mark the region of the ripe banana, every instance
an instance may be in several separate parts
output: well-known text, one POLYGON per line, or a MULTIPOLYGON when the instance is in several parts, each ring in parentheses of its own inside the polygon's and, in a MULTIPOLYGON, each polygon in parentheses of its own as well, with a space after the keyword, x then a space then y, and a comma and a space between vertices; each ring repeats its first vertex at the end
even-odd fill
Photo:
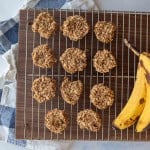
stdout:
POLYGON ((136 79, 132 93, 127 103, 121 112, 118 116, 113 122, 113 125, 118 128, 120 129, 124 129, 134 124, 139 116, 141 116, 140 117, 137 124, 136 129, 137 132, 142 132, 150 123, 150 53, 142 52, 144 53, 139 54, 133 46, 125 39, 124 38, 124 42, 126 46, 138 56, 139 56, 139 61, 138 66, 136 79))
POLYGON ((136 126, 136 132, 141 132, 149 125, 150 121, 150 85, 148 84, 146 84, 147 92, 146 99, 146 103, 143 111, 140 117, 136 126))
POLYGON ((144 52, 142 56, 144 61, 140 62, 142 67, 143 68, 145 72, 144 73, 146 81, 146 101, 144 109, 139 119, 136 127, 136 131, 138 132, 142 132, 150 123, 150 71, 149 73, 150 67, 150 54, 145 53, 144 52))
MULTIPOLYGON (((113 125, 118 128, 120 129, 124 129, 127 128, 135 123, 137 119, 141 114, 143 110, 145 105, 146 89, 144 73, 144 71, 139 62, 138 66, 137 72, 136 79, 132 93, 127 103, 121 112, 118 116, 113 122, 113 125)), ((143 61, 141 55, 140 56, 139 61, 143 61)))

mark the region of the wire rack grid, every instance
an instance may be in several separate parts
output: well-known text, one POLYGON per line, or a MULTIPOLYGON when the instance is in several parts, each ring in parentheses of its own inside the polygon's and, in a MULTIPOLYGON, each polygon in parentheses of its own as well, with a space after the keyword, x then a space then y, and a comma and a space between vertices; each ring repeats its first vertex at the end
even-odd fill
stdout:
POLYGON ((129 97, 133 87, 135 79, 138 58, 124 46, 123 39, 126 38, 139 48, 140 52, 148 50, 150 45, 148 41, 149 35, 149 13, 127 12, 99 11, 90 11, 92 12, 77 10, 54 10, 45 9, 41 10, 33 9, 28 9, 26 10, 20 10, 19 47, 18 63, 17 86, 17 97, 16 120, 16 137, 19 139, 45 139, 82 140, 108 140, 141 141, 146 141, 150 140, 149 129, 142 133, 135 133, 135 125, 123 131, 112 129, 112 122, 123 107, 129 97), (63 36, 60 30, 57 31, 53 37, 47 40, 40 37, 38 33, 32 33, 31 26, 33 21, 39 13, 45 11, 46 11, 52 14, 60 27, 63 22, 68 16, 77 14, 82 16, 86 19, 90 26, 90 30, 87 36, 81 40, 74 42, 63 36), (83 72, 79 72, 71 75, 65 72, 59 62, 50 69, 42 69, 35 66, 32 61, 31 54, 34 48, 38 45, 47 43, 54 51, 54 53, 58 61, 60 56, 67 47, 77 47, 83 50, 87 49, 88 66, 83 72), (57 80, 57 95, 53 100, 38 104, 33 98, 33 93, 31 92, 31 88, 33 80, 42 75, 49 76, 57 80), (113 89, 115 93, 115 102, 113 106, 105 110, 98 110, 90 103, 89 92, 93 85, 99 83, 103 83, 113 89), (70 123, 66 130, 61 134, 54 134, 44 127, 44 117, 48 110, 54 109, 54 108, 64 109, 69 116, 70 123), (60 94, 59 88, 64 76, 68 76, 72 81, 75 80, 80 79, 84 84, 82 96, 76 105, 72 106, 64 102, 60 94), (102 119, 102 125, 101 130, 95 133, 85 130, 81 130, 76 123, 77 112, 87 108, 92 109, 100 114, 102 119), (95 71, 92 64, 92 59, 97 50, 107 49, 111 51, 117 60, 117 67, 106 74, 101 74, 95 71), (93 31, 95 23, 99 20, 112 21, 117 27, 116 34, 114 40, 108 44, 103 44, 98 41, 97 40, 93 31))

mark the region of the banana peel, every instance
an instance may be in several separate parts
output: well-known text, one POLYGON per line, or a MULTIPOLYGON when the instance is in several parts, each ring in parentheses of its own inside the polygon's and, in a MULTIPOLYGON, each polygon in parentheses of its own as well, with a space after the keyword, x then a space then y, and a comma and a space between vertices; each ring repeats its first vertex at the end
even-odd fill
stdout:
MULTIPOLYGON (((141 114, 144 108, 145 104, 146 92, 145 79, 144 75, 144 71, 140 64, 139 62, 137 72, 136 79, 133 90, 129 99, 127 103, 121 112, 118 116, 113 122, 113 126, 118 128, 121 129, 125 129, 129 127, 134 124, 137 120, 138 118, 141 114)), ((140 56, 140 60, 142 59, 140 56)))
POLYGON ((149 92, 149 94, 146 95, 146 103, 143 111, 137 123, 136 128, 136 132, 141 132, 150 124, 150 85, 148 84, 146 84, 147 92, 149 92))
POLYGON ((121 112, 113 122, 113 126, 118 128, 122 130, 123 129, 125 129, 131 126, 132 125, 138 120, 137 126, 136 127, 136 131, 138 132, 142 132, 150 123, 150 54, 145 52, 140 54, 134 49, 126 39, 124 41, 127 47, 131 50, 138 56, 139 56, 139 61, 137 71, 136 79, 133 90, 129 99, 127 103, 121 112), (139 117, 139 121, 138 119, 139 117))
POLYGON ((150 123, 150 54, 146 53, 144 53, 143 56, 142 56, 145 61, 139 62, 141 63, 141 67, 144 69, 144 73, 146 81, 146 101, 144 109, 137 123, 136 127, 136 131, 138 132, 142 132, 150 123))

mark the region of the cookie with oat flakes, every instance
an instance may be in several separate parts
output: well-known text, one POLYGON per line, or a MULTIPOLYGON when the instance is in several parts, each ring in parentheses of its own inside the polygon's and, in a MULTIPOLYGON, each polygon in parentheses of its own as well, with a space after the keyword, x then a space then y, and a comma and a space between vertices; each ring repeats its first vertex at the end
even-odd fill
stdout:
POLYGON ((72 105, 75 105, 79 99, 82 93, 83 89, 83 83, 79 80, 75 81, 71 81, 66 77, 65 77, 62 83, 60 88, 61 94, 64 100, 68 103, 72 105))
POLYGON ((103 50, 101 50, 97 51, 97 52, 94 57, 93 60, 93 65, 97 72, 103 73, 107 73, 108 72, 115 67, 116 67, 117 63, 116 65, 116 61, 114 57, 111 52, 105 49, 103 50))
POLYGON ((48 39, 53 35, 56 30, 57 23, 56 22, 53 17, 54 16, 52 16, 47 12, 43 12, 39 14, 35 19, 32 25, 32 30, 33 32, 37 32, 39 33, 41 37, 48 39))
POLYGON ((112 105, 114 102, 114 91, 100 83, 101 84, 97 84, 93 86, 90 92, 90 100, 91 102, 96 108, 101 109, 105 109, 112 105))
POLYGON ((82 71, 86 68, 87 64, 87 62, 86 51, 81 50, 77 48, 71 47, 73 48, 67 48, 64 52, 60 57, 60 61, 65 71, 71 74, 72 74, 78 71, 82 71))
POLYGON ((45 121, 44 121, 46 128, 47 128, 52 132, 56 133, 56 134, 60 133, 65 130, 65 129, 69 123, 67 115, 65 111, 64 110, 60 110, 56 108, 55 109, 48 111, 48 112, 45 117, 45 121))
POLYGON ((70 40, 77 41, 80 39, 81 39, 88 33, 90 28, 89 27, 88 23, 87 22, 83 17, 78 15, 73 15, 75 16, 70 16, 66 18, 67 19, 63 22, 62 29, 61 27, 64 36, 68 37, 70 40))
POLYGON ((77 115, 77 123, 81 129, 86 129, 90 131, 95 132, 99 131, 101 126, 101 120, 100 115, 96 112, 90 109, 84 109, 86 110, 80 111, 77 115))
POLYGON ((99 21, 95 24, 94 31, 97 39, 103 43, 108 43, 112 41, 116 30, 116 26, 110 22, 103 21, 99 21))
POLYGON ((32 58, 34 65, 38 66, 42 68, 51 68, 57 60, 54 55, 52 49, 49 48, 47 44, 44 44, 40 45, 34 48, 32 54, 32 58))
POLYGON ((31 91, 32 89, 33 94, 33 98, 39 103, 43 103, 42 102, 50 100, 55 97, 56 89, 56 80, 48 77, 43 76, 38 78, 37 78, 33 81, 31 91))

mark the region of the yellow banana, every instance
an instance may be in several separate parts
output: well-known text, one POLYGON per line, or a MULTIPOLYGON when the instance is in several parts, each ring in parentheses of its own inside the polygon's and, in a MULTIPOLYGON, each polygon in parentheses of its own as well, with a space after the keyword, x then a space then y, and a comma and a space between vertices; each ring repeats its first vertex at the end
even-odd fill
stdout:
POLYGON ((142 132, 150 123, 150 85, 148 84, 146 84, 147 92, 146 99, 146 103, 143 111, 140 117, 136 126, 136 132, 142 132))
POLYGON ((118 128, 120 129, 124 129, 127 128, 132 125, 137 121, 137 119, 141 114, 144 108, 145 104, 146 90, 145 79, 144 72, 143 68, 140 63, 141 62, 143 61, 143 54, 140 54, 139 62, 137 72, 136 79, 132 93, 127 103, 121 112, 113 122, 113 125, 118 128))
POLYGON ((143 68, 145 72, 144 73, 146 81, 146 101, 144 109, 139 119, 136 127, 136 131, 138 132, 142 132, 150 123, 150 56, 149 58, 150 54, 146 53, 143 53, 142 58, 143 56, 142 60, 144 61, 140 62, 142 67, 143 68))

